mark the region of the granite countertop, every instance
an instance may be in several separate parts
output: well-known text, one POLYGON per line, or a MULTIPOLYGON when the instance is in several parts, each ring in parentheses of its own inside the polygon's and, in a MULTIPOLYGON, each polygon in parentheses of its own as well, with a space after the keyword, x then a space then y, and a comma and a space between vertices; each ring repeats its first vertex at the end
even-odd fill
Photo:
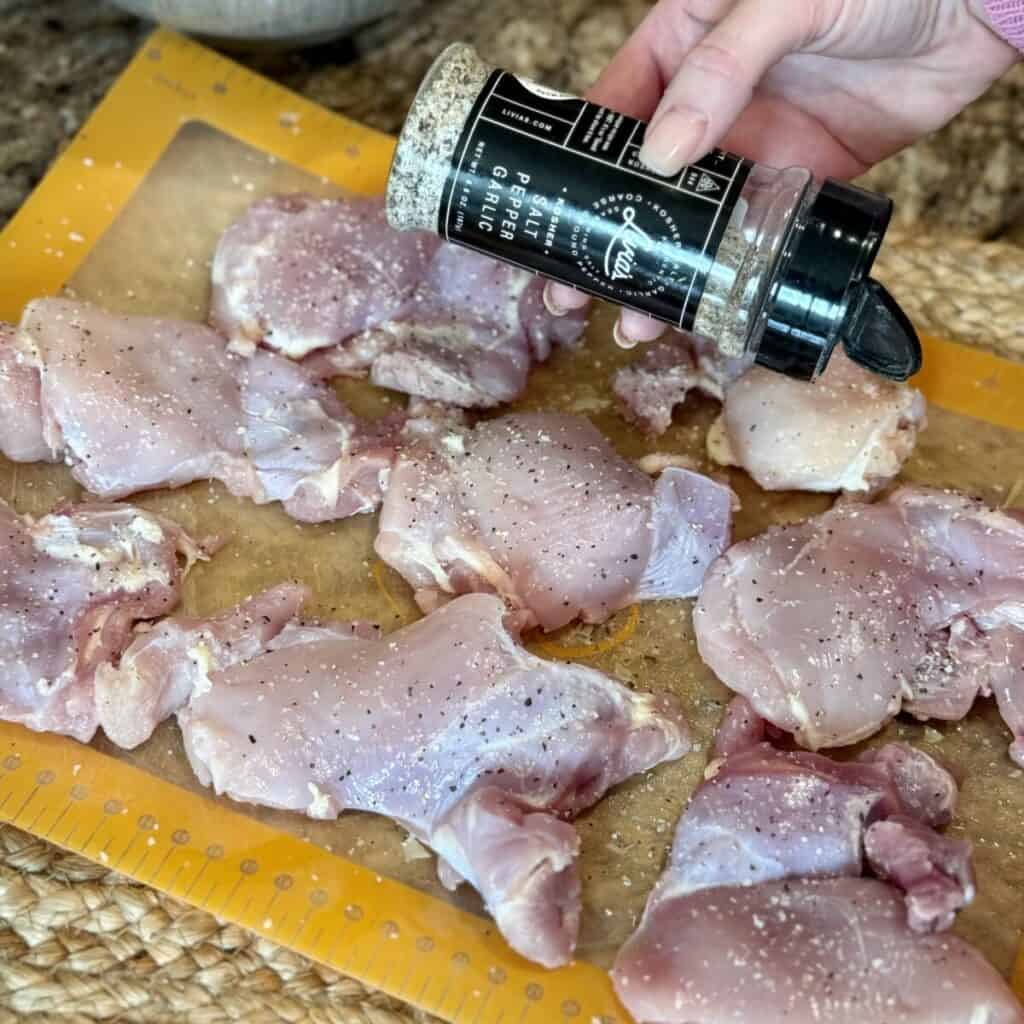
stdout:
MULTIPOLYGON (((397 131, 420 78, 435 54, 449 41, 462 38, 475 44, 487 59, 572 92, 585 89, 650 6, 648 0, 474 0, 411 0, 403 11, 334 44, 286 53, 235 54, 237 59, 324 105, 388 132, 397 131)), ((0 226, 12 215, 56 155, 85 120, 152 26, 97 0, 0 0, 0 226)), ((864 183, 895 196, 898 221, 976 238, 1024 240, 1024 98, 1024 65, 1019 66, 945 129, 871 171, 864 183)))

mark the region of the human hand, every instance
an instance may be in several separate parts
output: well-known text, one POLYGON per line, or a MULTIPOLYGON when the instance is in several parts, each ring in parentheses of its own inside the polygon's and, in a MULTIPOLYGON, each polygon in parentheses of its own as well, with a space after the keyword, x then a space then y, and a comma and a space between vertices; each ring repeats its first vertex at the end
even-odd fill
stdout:
MULTIPOLYGON (((717 145, 775 167, 805 166, 821 177, 851 178, 945 123, 983 92, 1013 64, 1020 54, 991 29, 981 0, 731 0, 660 0, 613 60, 587 96, 594 102, 650 122, 639 157, 658 174, 673 175, 717 145)), ((656 338, 666 326, 636 311, 622 310, 615 339, 626 347, 656 338)), ((585 306, 588 296, 566 285, 549 282, 544 299, 553 313, 585 306)))

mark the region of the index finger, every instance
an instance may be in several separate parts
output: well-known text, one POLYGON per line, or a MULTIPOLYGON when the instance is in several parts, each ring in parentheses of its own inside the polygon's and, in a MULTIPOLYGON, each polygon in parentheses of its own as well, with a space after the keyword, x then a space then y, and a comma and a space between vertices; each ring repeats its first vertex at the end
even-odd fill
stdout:
POLYGON ((705 36, 712 25, 698 16, 721 15, 732 4, 729 0, 660 0, 639 25, 585 95, 593 102, 644 121, 650 119, 685 55, 705 36))

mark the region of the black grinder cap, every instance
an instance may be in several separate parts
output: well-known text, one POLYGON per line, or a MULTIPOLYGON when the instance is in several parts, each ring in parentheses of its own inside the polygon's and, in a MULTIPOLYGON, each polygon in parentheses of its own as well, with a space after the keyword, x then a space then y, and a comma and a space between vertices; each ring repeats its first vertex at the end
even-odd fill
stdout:
POLYGON ((893 202, 886 197, 827 178, 814 200, 796 239, 788 264, 784 267, 767 312, 767 321, 755 362, 795 378, 813 381, 823 370, 840 338, 850 359, 869 370, 896 381, 906 380, 921 368, 920 341, 906 315, 882 285, 868 277, 892 214, 893 202))

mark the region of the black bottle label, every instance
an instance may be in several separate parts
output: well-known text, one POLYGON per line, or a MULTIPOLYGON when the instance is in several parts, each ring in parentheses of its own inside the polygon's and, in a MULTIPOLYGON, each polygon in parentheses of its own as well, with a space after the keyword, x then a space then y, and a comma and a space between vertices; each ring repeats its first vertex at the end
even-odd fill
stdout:
POLYGON ((637 158, 645 124, 597 105, 541 87, 499 70, 492 74, 474 106, 453 157, 439 214, 439 232, 446 239, 487 253, 689 330, 724 233, 752 164, 718 150, 673 178, 658 177, 637 158))

